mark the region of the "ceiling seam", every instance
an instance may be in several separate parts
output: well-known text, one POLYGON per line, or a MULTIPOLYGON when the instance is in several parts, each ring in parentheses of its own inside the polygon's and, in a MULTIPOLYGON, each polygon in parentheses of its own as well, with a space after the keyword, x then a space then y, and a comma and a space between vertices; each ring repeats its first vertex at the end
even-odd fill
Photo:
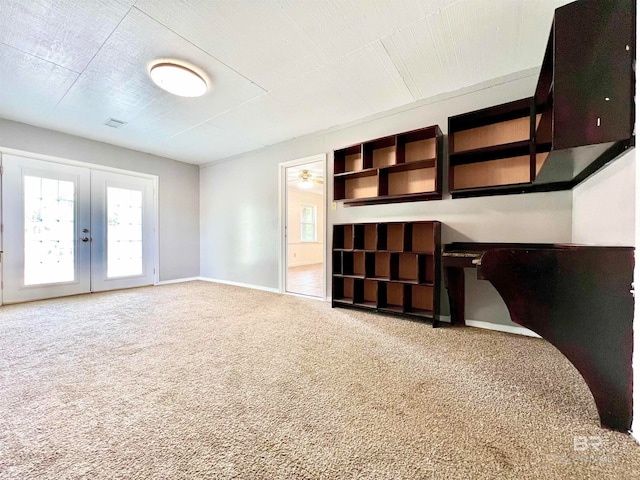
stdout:
MULTIPOLYGON (((328 63, 325 64, 298 76, 290 79, 290 81, 270 91, 271 92, 275 91, 299 79, 312 74, 327 66, 333 65, 346 58, 364 49, 373 45, 377 42, 381 42, 386 39, 390 38, 398 32, 440 13, 458 3, 465 1, 466 0, 458 0, 450 4, 435 11, 422 16, 413 21, 395 29, 394 31, 386 35, 377 38, 369 42, 334 59, 329 59, 328 63)), ((300 28, 293 18, 292 21, 296 26, 300 28)), ((309 40, 315 45, 317 45, 310 38, 309 40)), ((304 33, 304 30, 300 29, 304 33)))
POLYGON ((363 125, 385 119, 405 112, 409 112, 429 105, 433 105, 473 93, 480 92, 503 85, 529 78, 537 78, 539 73, 535 67, 524 70, 479 84, 480 85, 463 87, 453 91, 444 92, 433 97, 418 100, 412 104, 408 104, 393 108, 385 112, 370 115, 348 122, 331 126, 322 130, 305 134, 298 135, 289 139, 265 145, 261 147, 236 154, 204 164, 199 164, 200 170, 238 159, 247 154, 278 145, 287 145, 303 137, 315 138, 315 137, 327 135, 339 130, 363 125))
POLYGON ((50 64, 68 71, 79 75, 82 73, 51 61, 47 59, 34 54, 23 50, 16 47, 12 45, 7 44, 1 41, 0 44, 7 47, 29 56, 33 57, 50 64))
POLYGON ((304 37, 312 44, 316 47, 317 51, 323 56, 325 60, 325 64, 318 67, 315 71, 325 65, 331 63, 331 59, 324 53, 313 39, 309 37, 302 27, 292 18, 290 16, 282 6, 283 5, 278 5, 280 9, 281 9, 283 13, 304 37))
MULTIPOLYGON (((162 140, 164 142, 189 131, 213 120, 238 108, 246 104, 263 97, 263 96, 268 95, 268 91, 250 99, 244 101, 239 104, 232 107, 226 110, 204 120, 186 129, 172 135, 162 140)), ((225 131, 225 129, 217 126, 218 125, 210 124, 214 127, 220 130, 225 131)))
POLYGON ((130 13, 133 8, 133 6, 128 9, 128 11, 122 17, 118 23, 114 27, 110 33, 96 50, 94 54, 91 58, 86 64, 78 76, 72 83, 55 105, 54 110, 61 103, 69 92, 74 86, 80 78, 87 68, 93 61, 104 46, 109 40, 125 19, 130 13))
POLYGON ((262 90, 266 93, 268 90, 234 68, 191 41, 162 22, 135 6, 133 8, 150 19, 173 33, 182 39, 208 56, 226 67, 249 82, 262 90))
MULTIPOLYGON (((363 50, 373 45, 377 42, 382 42, 382 40, 389 38, 396 33, 402 30, 430 17, 451 6, 465 0, 459 0, 451 4, 428 14, 424 15, 413 21, 395 29, 394 31, 386 35, 377 38, 334 59, 328 57, 319 49, 320 53, 328 60, 325 64, 319 66, 307 72, 292 78, 287 82, 267 92, 271 93, 285 87, 290 84, 300 79, 313 74, 323 68, 334 65, 350 56, 363 50)), ((297 22, 289 17, 281 6, 280 7, 288 18, 290 18, 292 22, 314 46, 318 46, 311 38, 307 36, 303 29, 299 26, 297 22)), ((413 96, 412 92, 409 93, 413 96)))
MULTIPOLYGON (((393 65, 395 70, 402 82, 407 91, 410 95, 414 102, 417 100, 407 83, 405 78, 399 70, 398 67, 391 56, 387 48, 382 40, 379 40, 380 44, 382 47, 389 60, 393 65)), ((388 39, 392 42, 394 40, 388 39)))
MULTIPOLYGON (((287 82, 269 91, 269 90, 262 89, 268 94, 275 92, 300 79, 313 74, 324 68, 334 65, 352 55, 359 52, 364 49, 373 45, 377 42, 382 43, 382 40, 390 38, 399 31, 426 20, 430 17, 435 15, 452 6, 465 0, 459 0, 444 7, 436 10, 398 28, 395 31, 380 37, 335 59, 329 59, 321 50, 320 53, 328 59, 328 62, 305 73, 292 78, 287 82)), ((261 97, 260 95, 228 110, 220 113, 192 127, 192 129, 202 124, 219 117, 243 105, 248 102, 261 97)), ((291 21, 315 47, 316 43, 308 37, 302 28, 298 25, 296 21, 291 18, 281 6, 279 6, 283 11, 283 12, 291 21)), ((162 25, 182 38, 182 36, 162 23, 141 10, 137 7, 132 7, 135 8, 145 15, 162 25)), ((221 61, 214 57, 207 52, 185 38, 185 40, 215 59, 221 61)), ((414 101, 417 100, 411 89, 407 88, 414 101)), ((406 81, 398 71, 399 74, 406 86, 406 81)), ((191 128, 177 134, 183 133, 191 129, 191 128)), ((237 73, 245 78, 247 78, 238 72, 237 73)))

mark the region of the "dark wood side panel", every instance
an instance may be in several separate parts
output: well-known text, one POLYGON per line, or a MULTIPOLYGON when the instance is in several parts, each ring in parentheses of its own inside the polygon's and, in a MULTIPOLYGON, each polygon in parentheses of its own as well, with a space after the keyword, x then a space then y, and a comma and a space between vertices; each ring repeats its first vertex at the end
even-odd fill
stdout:
POLYGON ((634 258, 632 248, 616 247, 574 247, 570 248, 532 250, 497 249, 487 251, 483 256, 478 272, 479 278, 489 280, 495 287, 506 303, 513 321, 536 332, 559 349, 583 376, 595 399, 602 426, 626 432, 631 426, 632 414, 632 386, 633 298, 630 292, 632 287, 634 258))
POLYGON ((633 123, 633 101, 634 77, 632 69, 635 52, 635 0, 581 0, 556 9, 554 28, 555 39, 554 90, 554 149, 558 150, 573 147, 624 140, 632 137, 633 123))

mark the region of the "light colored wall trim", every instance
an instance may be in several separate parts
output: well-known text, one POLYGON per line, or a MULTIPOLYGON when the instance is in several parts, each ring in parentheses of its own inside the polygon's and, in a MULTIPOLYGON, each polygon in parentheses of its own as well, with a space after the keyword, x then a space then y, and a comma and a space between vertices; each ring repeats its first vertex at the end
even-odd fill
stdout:
POLYGON ((280 293, 279 289, 266 287, 262 286, 249 284, 238 282, 216 279, 205 277, 197 277, 197 280, 230 285, 248 288, 270 292, 275 293, 280 293))
POLYGON ((518 326, 505 325, 481 321, 470 320, 466 319, 465 322, 467 326, 509 333, 532 337, 537 338, 541 338, 538 334, 524 327, 518 326))
POLYGON ((171 284, 188 282, 201 280, 201 278, 199 277, 187 277, 189 278, 184 278, 176 279, 161 281, 156 282, 154 285, 158 286, 171 284))
POLYGON ((108 172, 117 173, 146 178, 154 178, 157 182, 158 176, 137 171, 128 170, 95 163, 74 160, 57 156, 49 155, 17 149, 5 147, 0 145, 0 152, 17 156, 56 163, 74 166, 89 168, 108 172))
POLYGON ((288 292, 284 291, 286 292, 277 292, 283 294, 311 300, 316 301, 321 301, 323 302, 327 300, 326 298, 309 295, 300 294, 291 292, 288 292))
POLYGON ((322 264, 322 262, 314 261, 307 261, 305 262, 294 262, 296 263, 291 262, 287 265, 290 267, 304 266, 313 265, 322 264))

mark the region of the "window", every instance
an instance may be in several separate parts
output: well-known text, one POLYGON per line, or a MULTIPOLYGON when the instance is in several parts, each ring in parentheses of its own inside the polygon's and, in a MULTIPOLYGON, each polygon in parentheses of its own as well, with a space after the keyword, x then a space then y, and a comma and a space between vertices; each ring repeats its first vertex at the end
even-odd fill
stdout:
POLYGON ((301 242, 317 242, 316 233, 316 206, 301 205, 301 242))

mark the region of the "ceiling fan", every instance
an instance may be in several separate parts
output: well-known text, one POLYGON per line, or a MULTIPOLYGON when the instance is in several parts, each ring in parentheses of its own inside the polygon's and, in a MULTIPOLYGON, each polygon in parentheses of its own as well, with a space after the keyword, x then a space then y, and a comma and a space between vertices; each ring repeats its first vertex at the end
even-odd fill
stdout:
POLYGON ((298 176, 298 186, 302 188, 312 188, 313 183, 322 184, 324 183, 323 179, 319 177, 315 177, 305 168, 298 176))

